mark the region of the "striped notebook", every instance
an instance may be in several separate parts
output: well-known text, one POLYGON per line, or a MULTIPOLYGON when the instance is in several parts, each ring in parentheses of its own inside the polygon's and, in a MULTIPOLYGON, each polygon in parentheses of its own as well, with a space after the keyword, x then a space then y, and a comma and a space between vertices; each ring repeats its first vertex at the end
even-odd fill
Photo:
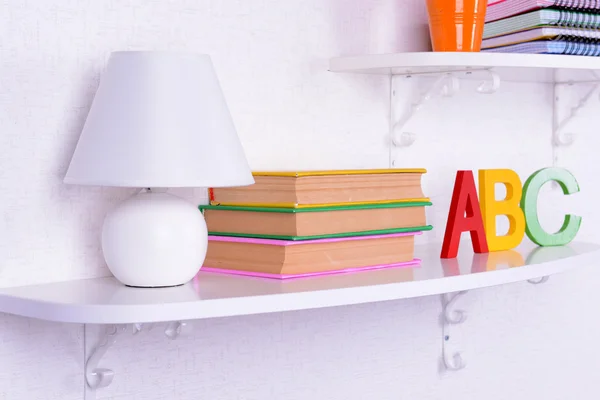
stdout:
POLYGON ((556 40, 571 40, 575 42, 579 41, 583 43, 592 43, 600 40, 600 30, 589 30, 573 28, 549 27, 544 27, 486 39, 482 41, 482 49, 488 49, 496 47, 505 46, 521 43, 547 39, 556 40))
POLYGON ((543 9, 485 24, 483 39, 487 39, 493 37, 521 31, 544 26, 558 26, 591 29, 596 29, 600 28, 600 15, 591 13, 575 12, 565 10, 543 9))
POLYGON ((578 55, 587 56, 600 56, 600 45, 593 43, 584 43, 562 40, 558 41, 535 41, 487 49, 482 49, 483 52, 506 53, 548 54, 578 55))
POLYGON ((550 7, 556 7, 571 10, 587 10, 597 12, 600 10, 600 0, 497 0, 493 1, 488 4, 486 16, 486 22, 490 22, 524 13, 530 11, 550 7))

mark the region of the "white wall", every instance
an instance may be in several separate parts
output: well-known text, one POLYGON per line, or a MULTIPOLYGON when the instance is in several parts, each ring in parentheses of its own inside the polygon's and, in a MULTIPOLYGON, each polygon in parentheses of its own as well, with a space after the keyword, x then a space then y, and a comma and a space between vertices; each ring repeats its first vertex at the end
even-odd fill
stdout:
MULTIPOLYGON (((455 171, 460 168, 513 167, 524 179, 533 171, 551 163, 551 87, 538 84, 505 83, 496 95, 476 95, 470 81, 454 99, 435 98, 407 128, 419 135, 413 148, 390 150, 388 136, 390 79, 376 76, 335 75, 326 71, 329 56, 427 49, 426 17, 422 0, 210 0, 4 0, 0 8, 0 287, 108 275, 100 254, 98 232, 105 211, 132 191, 108 188, 66 187, 61 182, 99 78, 99 73, 110 51, 126 49, 175 49, 211 53, 252 168, 263 169, 388 167, 393 160, 396 166, 422 166, 430 169, 424 183, 435 204, 428 214, 436 229, 423 240, 441 240, 455 171)), ((469 366, 458 374, 439 372, 441 333, 438 323, 440 299, 433 297, 377 304, 195 322, 191 335, 169 343, 158 328, 135 337, 124 336, 102 362, 117 371, 113 385, 96 393, 102 399, 371 399, 554 399, 598 397, 596 367, 600 367, 599 324, 595 319, 595 304, 600 298, 593 279, 600 274, 590 268, 555 277, 542 286, 519 284, 470 292, 461 301, 470 319, 456 331, 469 366)), ((0 399, 81 399, 83 395, 83 326, 49 323, 6 315, 0 317, 0 399)), ((548 192, 544 223, 555 228, 560 215, 552 210, 574 210, 585 217, 579 239, 598 240, 594 182, 599 171, 594 150, 600 139, 594 135, 593 103, 571 127, 580 134, 575 145, 561 152, 560 164, 569 167, 579 179, 583 192, 569 200, 552 191, 548 192)), ((204 193, 190 190, 181 194, 200 202, 204 193)))

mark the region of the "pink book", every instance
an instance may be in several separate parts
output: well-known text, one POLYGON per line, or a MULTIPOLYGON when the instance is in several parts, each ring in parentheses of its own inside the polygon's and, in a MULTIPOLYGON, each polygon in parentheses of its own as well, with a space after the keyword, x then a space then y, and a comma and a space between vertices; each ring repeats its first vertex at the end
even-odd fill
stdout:
POLYGON ((209 236, 209 246, 205 264, 201 271, 224 273, 264 278, 288 279, 365 271, 388 268, 402 268, 419 266, 420 260, 414 257, 414 236, 422 232, 394 233, 393 234, 295 241, 239 237, 209 236))

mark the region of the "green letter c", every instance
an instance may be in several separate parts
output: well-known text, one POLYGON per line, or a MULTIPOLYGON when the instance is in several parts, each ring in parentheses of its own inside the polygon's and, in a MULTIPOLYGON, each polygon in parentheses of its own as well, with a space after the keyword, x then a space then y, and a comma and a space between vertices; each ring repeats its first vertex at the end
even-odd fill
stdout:
POLYGON ((559 231, 553 234, 549 234, 542 228, 538 218, 537 207, 537 201, 540 189, 547 181, 556 181, 560 186, 565 195, 579 192, 579 186, 574 176, 568 171, 562 168, 544 168, 533 173, 524 184, 521 202, 521 207, 525 216, 526 224, 526 233, 530 240, 540 246, 555 246, 564 245, 572 241, 578 232, 581 222, 581 217, 569 214, 565 216, 563 224, 559 231))

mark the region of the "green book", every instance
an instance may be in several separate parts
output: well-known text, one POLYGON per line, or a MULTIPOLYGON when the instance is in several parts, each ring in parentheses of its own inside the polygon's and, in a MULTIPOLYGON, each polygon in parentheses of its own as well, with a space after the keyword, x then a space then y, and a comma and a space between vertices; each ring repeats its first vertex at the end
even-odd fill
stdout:
POLYGON ((198 207, 204 214, 210 235, 288 240, 306 240, 349 237, 425 231, 433 229, 426 222, 425 207, 432 204, 427 201, 360 204, 356 205, 339 205, 309 208, 294 208, 204 205, 198 207))
POLYGON ((238 206, 216 205, 199 205, 198 207, 201 211, 208 210, 222 210, 239 211, 262 212, 293 213, 301 213, 320 212, 335 211, 352 210, 371 209, 394 208, 399 208, 425 206, 430 206, 433 204, 427 201, 417 202, 380 203, 365 204, 336 206, 317 207, 303 208, 265 207, 238 206))
POLYGON ((242 233, 220 232, 216 232, 208 231, 209 235, 220 236, 242 237, 263 238, 267 239, 286 240, 299 241, 332 238, 338 238, 358 236, 380 235, 398 233, 415 232, 428 231, 434 229, 430 224, 425 226, 405 228, 387 229, 356 232, 352 232, 332 234, 328 234, 305 236, 271 235, 273 234, 252 234, 242 233))

